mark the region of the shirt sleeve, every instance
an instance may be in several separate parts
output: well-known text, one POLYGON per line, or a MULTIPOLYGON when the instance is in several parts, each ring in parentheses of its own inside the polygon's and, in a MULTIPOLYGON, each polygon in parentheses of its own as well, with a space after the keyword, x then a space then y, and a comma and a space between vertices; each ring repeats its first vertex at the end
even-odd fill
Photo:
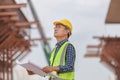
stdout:
POLYGON ((63 67, 62 65, 59 66, 60 70, 58 73, 61 72, 59 73, 64 72, 70 72, 74 70, 74 66, 75 58, 75 50, 72 44, 69 44, 67 48, 66 53, 65 60, 66 58, 66 63, 63 67))

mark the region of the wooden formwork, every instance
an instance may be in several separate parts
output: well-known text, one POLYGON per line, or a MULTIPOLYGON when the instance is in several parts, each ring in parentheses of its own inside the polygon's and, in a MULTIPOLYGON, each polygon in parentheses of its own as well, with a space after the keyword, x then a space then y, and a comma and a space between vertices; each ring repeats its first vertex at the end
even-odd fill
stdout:
POLYGON ((20 59, 24 58, 28 53, 31 49, 29 48, 32 46, 31 41, 40 40, 38 41, 43 40, 48 40, 44 38, 45 39, 31 39, 30 34, 26 32, 26 29, 32 29, 31 24, 38 24, 38 21, 29 22, 26 18, 25 16, 20 9, 20 8, 25 7, 26 7, 26 4, 25 3, 21 4, 15 4, 17 3, 13 0, 0 0, 0 80, 13 80, 13 67, 15 64, 15 60, 19 58, 20 59), (27 40, 26 38, 27 36, 27 40))
POLYGON ((88 50, 86 54, 85 53, 85 57, 99 57, 101 61, 99 61, 108 67, 106 68, 108 68, 113 72, 114 72, 117 77, 117 80, 120 80, 120 38, 118 37, 94 37, 97 38, 102 42, 98 45, 89 45, 87 48, 88 50), (96 52, 95 50, 96 48, 96 52))

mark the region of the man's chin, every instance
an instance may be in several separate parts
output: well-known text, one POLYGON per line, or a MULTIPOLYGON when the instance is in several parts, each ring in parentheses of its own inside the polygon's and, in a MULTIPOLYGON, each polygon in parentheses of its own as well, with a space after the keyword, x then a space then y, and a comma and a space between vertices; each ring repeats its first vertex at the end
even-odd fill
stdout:
POLYGON ((57 37, 55 34, 54 37, 57 37))
POLYGON ((58 37, 58 35, 54 35, 54 37, 58 37))

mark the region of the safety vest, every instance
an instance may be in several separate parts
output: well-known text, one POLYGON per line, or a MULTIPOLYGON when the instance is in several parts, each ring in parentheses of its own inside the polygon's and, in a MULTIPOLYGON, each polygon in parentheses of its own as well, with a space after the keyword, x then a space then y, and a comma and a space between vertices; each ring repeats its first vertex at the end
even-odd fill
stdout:
MULTIPOLYGON (((69 44, 70 44, 68 41, 64 43, 61 47, 57 53, 55 59, 54 56, 56 48, 54 48, 51 54, 50 61, 50 66, 56 66, 63 65, 64 67, 66 60, 65 62, 66 49, 68 45, 69 44), (54 60, 53 61, 53 59, 54 59, 54 60)), ((55 72, 54 70, 54 74, 58 75, 58 78, 66 80, 73 80, 74 78, 74 71, 70 72, 64 72, 57 74, 56 70, 55 72)))

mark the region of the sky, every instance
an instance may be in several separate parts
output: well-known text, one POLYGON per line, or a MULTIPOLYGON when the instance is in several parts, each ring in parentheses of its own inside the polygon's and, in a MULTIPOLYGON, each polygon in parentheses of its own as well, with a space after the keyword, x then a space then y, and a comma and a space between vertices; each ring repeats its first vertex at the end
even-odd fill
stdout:
MULTIPOLYGON (((53 23, 54 21, 66 18, 67 19, 72 23, 73 29, 73 33, 69 40, 72 42, 75 47, 76 51, 76 55, 75 74, 75 80, 109 80, 109 78, 113 73, 101 63, 99 58, 85 58, 84 55, 86 54, 87 50, 87 45, 92 44, 99 44, 99 40, 95 39, 93 39, 93 36, 120 36, 120 31, 119 33, 120 27, 120 25, 118 24, 105 24, 105 21, 109 6, 110 0, 47 0, 49 1, 43 0, 32 0, 33 3, 38 16, 41 23, 43 27, 46 37, 51 38, 51 39, 49 42, 52 49, 54 47, 56 43, 56 39, 53 36, 53 30, 54 26, 53 23)), ((32 48, 32 52, 23 60, 23 62, 28 61, 34 62, 36 64, 42 67, 47 65, 45 58, 44 53, 42 50, 42 48, 39 42, 35 42, 38 44, 38 47, 36 47, 32 48)), ((30 18, 32 17, 26 8, 26 15, 30 18)), ((31 34, 38 36, 37 33, 38 35, 37 31, 33 31, 33 33, 31 34)), ((42 80, 47 80, 46 78, 42 78, 42 80)), ((25 0, 22 1, 25 2, 25 0)), ((21 0, 17 0, 19 1, 21 0)))

